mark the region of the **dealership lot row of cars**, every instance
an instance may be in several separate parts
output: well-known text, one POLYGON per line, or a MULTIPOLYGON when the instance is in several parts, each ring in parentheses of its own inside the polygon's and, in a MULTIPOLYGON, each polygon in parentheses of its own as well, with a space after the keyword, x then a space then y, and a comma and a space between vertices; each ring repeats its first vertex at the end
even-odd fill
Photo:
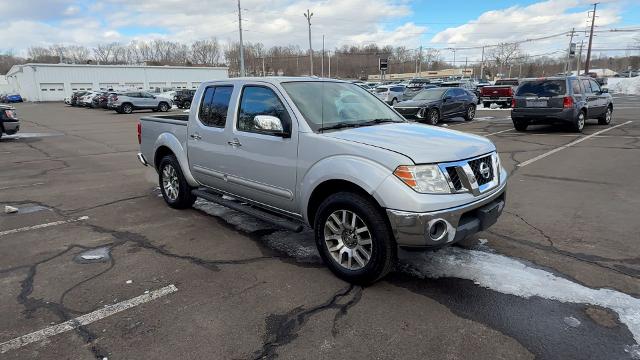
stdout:
POLYGON ((189 109, 195 90, 173 90, 157 94, 145 91, 135 90, 115 91, 111 91, 83 91, 75 92, 64 100, 65 104, 72 106, 92 108, 99 108, 113 110, 119 113, 129 114, 136 110, 145 109, 164 112, 169 111, 174 105, 180 108, 189 109))

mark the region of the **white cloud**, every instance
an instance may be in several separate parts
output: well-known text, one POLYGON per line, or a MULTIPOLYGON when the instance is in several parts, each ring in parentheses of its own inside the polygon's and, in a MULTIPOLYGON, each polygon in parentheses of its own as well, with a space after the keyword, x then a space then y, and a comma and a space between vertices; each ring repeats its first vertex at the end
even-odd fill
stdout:
MULTIPOLYGON (((430 42, 436 47, 454 47, 477 46, 506 42, 517 41, 570 31, 573 27, 577 31, 575 39, 579 43, 581 39, 585 39, 585 32, 587 21, 587 12, 590 8, 589 2, 580 0, 550 0, 540 2, 527 6, 513 6, 505 9, 488 11, 482 14, 477 18, 463 25, 446 29, 434 35, 430 42)), ((531 53, 541 53, 566 49, 568 45, 568 39, 565 35, 546 40, 521 44, 523 49, 531 53)), ((615 5, 602 4, 598 10, 596 24, 600 28, 608 27, 617 23, 621 20, 621 10, 615 5)), ((611 43, 610 38, 605 34, 601 34, 595 41, 600 41, 604 44, 611 43)), ((480 57, 478 51, 469 51, 480 57)), ((620 44, 620 37, 615 43, 620 44)))

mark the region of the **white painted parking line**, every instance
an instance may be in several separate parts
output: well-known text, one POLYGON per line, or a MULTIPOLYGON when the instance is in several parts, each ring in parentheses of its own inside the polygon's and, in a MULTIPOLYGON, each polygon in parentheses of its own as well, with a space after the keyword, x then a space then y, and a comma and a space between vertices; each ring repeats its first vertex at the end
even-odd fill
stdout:
POLYGON ((13 186, 0 187, 0 191, 3 190, 5 190, 19 188, 29 187, 43 185, 45 184, 41 182, 40 183, 26 184, 17 185, 13 186))
POLYGON ((92 323, 123 311, 178 291, 177 287, 172 284, 162 288, 116 304, 110 305, 90 313, 80 316, 57 325, 51 326, 19 337, 0 344, 0 353, 6 353, 7 351, 14 350, 34 342, 40 341, 45 339, 92 323))
POLYGON ((610 127, 599 131, 587 136, 578 139, 566 145, 561 146, 545 153, 523 162, 517 165, 519 167, 523 167, 542 159, 547 157, 555 153, 575 145, 579 143, 594 137, 600 134, 614 129, 621 126, 631 123, 633 121, 627 121, 627 122, 610 127))
POLYGON ((508 129, 500 131, 494 132, 484 135, 485 136, 490 136, 499 134, 507 132, 512 131, 515 129, 511 128, 509 129, 508 129))
POLYGON ((82 216, 82 217, 66 220, 57 221, 53 222, 36 225, 25 227, 14 229, 3 231, 0 232, 0 237, 5 235, 17 233, 44 228, 81 221, 89 219, 89 216, 82 216))

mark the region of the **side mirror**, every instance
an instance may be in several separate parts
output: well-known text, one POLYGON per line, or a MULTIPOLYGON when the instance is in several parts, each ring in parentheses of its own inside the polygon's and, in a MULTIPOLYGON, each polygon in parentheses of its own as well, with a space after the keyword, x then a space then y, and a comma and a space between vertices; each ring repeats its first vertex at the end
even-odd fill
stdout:
POLYGON ((609 93, 609 89, 607 88, 601 88, 601 92, 604 93, 609 93))
POLYGON ((281 120, 277 117, 269 115, 256 115, 253 120, 253 124, 254 128, 260 132, 269 134, 277 136, 288 137, 288 134, 284 130, 281 120))

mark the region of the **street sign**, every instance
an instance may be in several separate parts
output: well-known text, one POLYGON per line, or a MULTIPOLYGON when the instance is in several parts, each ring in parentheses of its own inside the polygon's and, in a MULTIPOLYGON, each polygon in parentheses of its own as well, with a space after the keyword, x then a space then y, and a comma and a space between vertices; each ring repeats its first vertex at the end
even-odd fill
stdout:
POLYGON ((384 58, 379 58, 379 70, 382 71, 386 71, 388 68, 388 59, 384 58))

